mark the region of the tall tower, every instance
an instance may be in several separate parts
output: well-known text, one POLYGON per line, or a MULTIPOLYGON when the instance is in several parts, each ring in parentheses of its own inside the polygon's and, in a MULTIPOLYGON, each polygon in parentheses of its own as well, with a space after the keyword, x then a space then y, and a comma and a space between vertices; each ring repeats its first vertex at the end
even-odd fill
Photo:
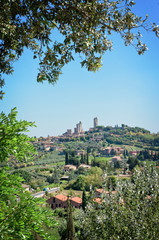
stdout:
POLYGON ((79 125, 79 133, 83 132, 82 131, 82 122, 80 120, 79 125))
POLYGON ((76 124, 76 132, 78 135, 80 131, 79 130, 79 124, 76 124))
POLYGON ((83 132, 82 126, 82 122, 80 121, 77 125, 76 123, 76 128, 74 128, 74 132, 75 134, 79 134, 83 132))
POLYGON ((98 125, 98 118, 96 116, 94 119, 94 127, 95 129, 98 125))

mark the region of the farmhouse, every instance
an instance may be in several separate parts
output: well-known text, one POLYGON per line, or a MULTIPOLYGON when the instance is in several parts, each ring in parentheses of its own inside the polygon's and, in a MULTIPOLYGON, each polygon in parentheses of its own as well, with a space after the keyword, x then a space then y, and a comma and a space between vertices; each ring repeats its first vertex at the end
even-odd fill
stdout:
MULTIPOLYGON (((50 204, 52 209, 61 208, 67 208, 67 203, 68 197, 64 195, 60 194, 61 195, 57 195, 53 197, 52 197, 46 201, 48 202, 46 203, 50 204)), ((78 197, 74 196, 76 197, 69 198, 72 206, 76 208, 80 208, 82 205, 82 199, 78 197)))

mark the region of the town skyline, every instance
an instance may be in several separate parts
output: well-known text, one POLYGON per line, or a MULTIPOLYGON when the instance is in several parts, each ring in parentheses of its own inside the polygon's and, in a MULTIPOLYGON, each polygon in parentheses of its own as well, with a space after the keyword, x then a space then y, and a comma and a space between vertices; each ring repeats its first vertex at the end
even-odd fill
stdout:
MULTIPOLYGON (((66 129, 68 130, 64 133, 62 134, 68 136, 75 135, 79 135, 84 133, 86 131, 83 130, 82 123, 80 120, 78 124, 77 122, 75 129, 74 127, 74 131, 71 130, 73 129, 66 129)), ((98 118, 96 117, 94 118, 93 119, 93 127, 88 129, 90 130, 89 131, 91 130, 89 129, 95 129, 98 125, 98 118)))
POLYGON ((98 118, 97 117, 93 118, 93 126, 89 126, 89 128, 87 129, 83 129, 83 125, 82 121, 79 121, 79 123, 75 124, 75 127, 70 128, 66 131, 58 135, 55 135, 49 134, 46 136, 35 136, 33 137, 39 138, 50 139, 51 137, 56 138, 57 136, 57 138, 78 137, 84 136, 86 133, 91 132, 89 133, 93 132, 98 129, 102 129, 100 130, 101 132, 103 128, 104 129, 107 128, 117 129, 132 128, 142 129, 147 131, 151 134, 158 134, 159 132, 152 132, 148 129, 144 128, 141 126, 132 126, 125 124, 121 123, 121 124, 110 125, 106 125, 98 124, 98 118))

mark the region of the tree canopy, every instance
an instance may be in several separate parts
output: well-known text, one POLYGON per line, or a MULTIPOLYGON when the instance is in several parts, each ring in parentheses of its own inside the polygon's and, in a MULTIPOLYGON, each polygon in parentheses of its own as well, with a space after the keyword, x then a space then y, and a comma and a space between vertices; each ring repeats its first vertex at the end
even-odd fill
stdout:
MULTIPOLYGON (((22 54, 25 47, 33 51, 33 58, 39 58, 39 72, 37 78, 38 83, 46 80, 50 83, 54 84, 57 80, 62 71, 63 66, 74 59, 74 53, 78 53, 81 58, 81 67, 85 66, 90 71, 95 71, 101 67, 102 63, 102 55, 108 50, 112 50, 112 43, 110 35, 114 32, 119 33, 126 46, 133 45, 139 54, 143 54, 147 49, 146 44, 142 43, 141 38, 142 36, 140 30, 143 29, 149 31, 153 31, 159 38, 159 27, 154 23, 148 23, 148 15, 144 19, 133 13, 132 9, 135 4, 134 0, 119 0, 115 1, 107 0, 70 0, 66 1, 60 0, 37 0, 33 1, 29 0, 6 1, 1 1, 0 8, 0 68, 1 72, 0 81, 0 87, 3 87, 4 83, 3 75, 13 73, 13 64, 22 54), (55 28, 61 35, 61 42, 57 42, 55 28)), ((0 97, 2 98, 4 93, 1 90, 0 97)))

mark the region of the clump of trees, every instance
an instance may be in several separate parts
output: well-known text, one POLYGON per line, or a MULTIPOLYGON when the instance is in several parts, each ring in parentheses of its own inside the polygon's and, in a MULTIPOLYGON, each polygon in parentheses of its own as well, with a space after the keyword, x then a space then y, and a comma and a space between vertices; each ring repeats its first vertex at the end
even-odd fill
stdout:
POLYGON ((140 159, 142 161, 146 160, 157 161, 159 160, 159 152, 156 152, 155 150, 155 152, 147 150, 142 150, 144 151, 140 151, 140 153, 138 157, 138 159, 140 159))
POLYGON ((91 188, 95 189, 93 188, 98 187, 96 188, 102 187, 103 179, 103 172, 101 168, 95 167, 93 167, 84 174, 86 175, 79 175, 76 180, 71 181, 69 185, 69 187, 75 190, 81 190, 85 189, 86 191, 90 191, 90 187, 91 188))
POLYGON ((80 164, 80 158, 76 155, 74 150, 70 151, 65 151, 65 165, 70 164, 74 165, 78 167, 80 164))
POLYGON ((74 150, 70 151, 66 150, 65 153, 65 165, 70 164, 77 166, 77 167, 81 164, 85 164, 89 165, 89 153, 87 152, 88 153, 83 153, 79 156, 76 155, 74 150))
POLYGON ((156 171, 153 167, 144 167, 143 171, 139 170, 134 170, 131 181, 122 181, 117 183, 116 190, 116 194, 105 195, 102 199, 100 204, 93 202, 88 204, 86 208, 81 217, 81 230, 82 234, 79 238, 83 240, 97 239, 101 240, 104 239, 108 240, 113 239, 135 239, 146 240, 150 239, 154 240, 159 238, 159 230, 158 226, 159 218, 159 177, 156 171))
POLYGON ((55 169, 52 175, 47 177, 47 181, 51 184, 52 183, 58 184, 60 180, 60 175, 59 171, 55 168, 55 169))

